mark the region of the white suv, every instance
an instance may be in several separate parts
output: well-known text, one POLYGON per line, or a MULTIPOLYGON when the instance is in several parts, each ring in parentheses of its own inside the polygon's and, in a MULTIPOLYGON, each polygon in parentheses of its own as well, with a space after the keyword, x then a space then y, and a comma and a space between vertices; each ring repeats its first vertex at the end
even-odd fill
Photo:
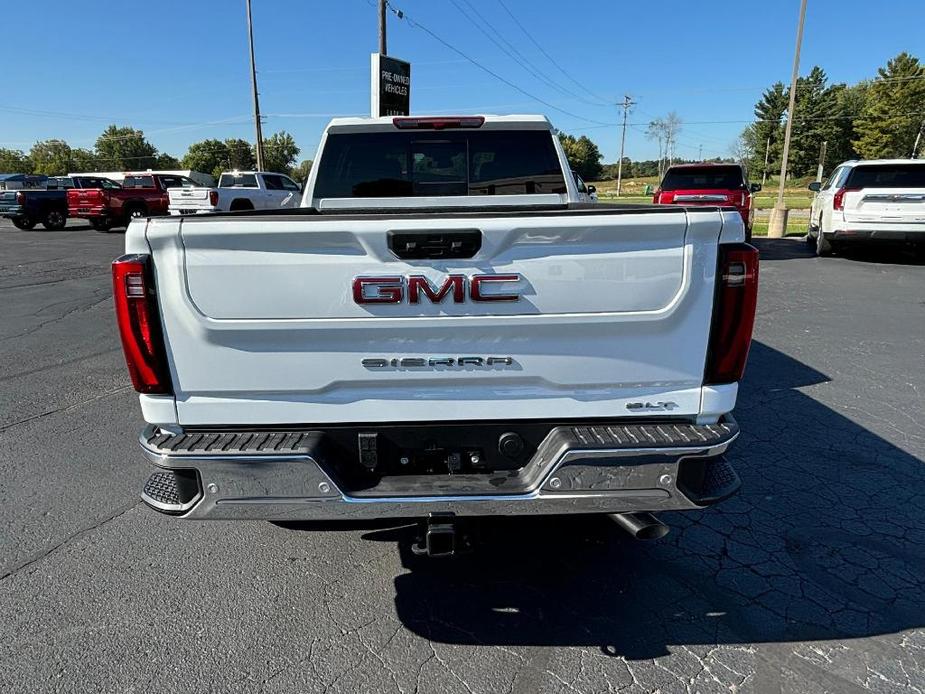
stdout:
POLYGON ((814 182, 808 187, 817 193, 811 209, 810 224, 806 242, 814 244, 818 255, 829 255, 845 244, 865 240, 895 241, 925 243, 925 160, 868 160, 846 162, 837 167, 824 184, 814 182))

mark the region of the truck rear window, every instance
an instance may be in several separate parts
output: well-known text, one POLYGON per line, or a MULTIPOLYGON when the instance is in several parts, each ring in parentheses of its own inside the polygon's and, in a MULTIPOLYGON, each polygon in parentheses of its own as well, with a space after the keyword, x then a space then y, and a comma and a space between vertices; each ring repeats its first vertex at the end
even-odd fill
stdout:
POLYGON ((314 195, 318 198, 452 196, 480 195, 563 194, 566 188, 551 133, 547 131, 487 131, 473 132, 397 132, 328 134, 319 166, 314 195))
POLYGON ((850 188, 925 188, 925 164, 892 164, 886 165, 856 166, 845 185, 850 188))
POLYGON ((109 179, 98 177, 74 177, 73 179, 74 187, 78 188, 87 189, 99 188, 106 189, 120 189, 122 186, 118 183, 109 179))
POLYGON ((668 170, 660 186, 665 191, 704 189, 713 189, 732 190, 744 188, 745 184, 743 173, 741 168, 737 166, 711 166, 707 167, 693 167, 673 168, 668 170))
POLYGON ((219 187, 258 188, 257 178, 255 174, 222 174, 219 183, 219 187))

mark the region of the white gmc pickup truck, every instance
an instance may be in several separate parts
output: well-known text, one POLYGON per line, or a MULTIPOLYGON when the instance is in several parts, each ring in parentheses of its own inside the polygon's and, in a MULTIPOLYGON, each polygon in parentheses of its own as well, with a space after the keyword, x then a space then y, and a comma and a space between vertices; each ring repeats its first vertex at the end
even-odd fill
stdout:
POLYGON ((156 466, 141 497, 157 511, 192 519, 326 520, 410 517, 431 520, 422 552, 452 553, 454 519, 469 515, 607 513, 638 537, 659 537, 667 530, 651 512, 704 508, 734 493, 740 482, 723 455, 739 433, 731 413, 749 349, 756 302, 758 253, 745 242, 743 221, 735 209, 580 204, 574 176, 547 119, 534 116, 336 119, 326 128, 300 209, 198 215, 133 221, 126 235, 126 254, 113 263, 115 302, 128 367, 148 425, 139 437, 143 454, 156 466))
POLYGON ((183 186, 169 190, 168 212, 172 215, 200 214, 220 211, 267 210, 298 207, 301 197, 301 187, 286 175, 276 173, 252 171, 230 171, 222 173, 219 179, 218 187, 183 186))

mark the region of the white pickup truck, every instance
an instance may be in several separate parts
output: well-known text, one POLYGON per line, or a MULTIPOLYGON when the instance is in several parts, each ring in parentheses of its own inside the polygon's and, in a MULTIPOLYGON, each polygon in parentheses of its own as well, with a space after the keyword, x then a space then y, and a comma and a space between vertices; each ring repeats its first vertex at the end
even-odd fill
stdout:
POLYGON ((200 214, 223 211, 265 210, 299 207, 301 198, 301 187, 286 175, 275 173, 251 171, 230 171, 221 174, 216 188, 192 186, 177 187, 168 192, 169 198, 168 211, 170 215, 200 214))
POLYGON ((739 433, 731 414, 749 349, 757 295, 758 251, 745 243, 742 217, 732 208, 582 204, 565 156, 546 118, 530 116, 336 119, 326 128, 300 209, 137 220, 127 229, 126 255, 113 262, 116 309, 127 362, 148 425, 140 436, 141 451, 156 467, 141 496, 155 510, 192 519, 309 519, 430 518, 422 552, 452 553, 457 517, 523 514, 604 513, 638 537, 657 537, 668 531, 651 512, 704 508, 732 494, 740 483, 723 454, 739 433))

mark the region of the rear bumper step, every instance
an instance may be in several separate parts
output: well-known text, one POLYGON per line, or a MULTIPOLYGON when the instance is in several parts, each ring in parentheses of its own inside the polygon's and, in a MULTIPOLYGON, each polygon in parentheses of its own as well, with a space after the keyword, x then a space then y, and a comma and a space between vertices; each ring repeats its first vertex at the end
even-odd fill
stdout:
POLYGON ((729 417, 718 424, 701 426, 681 423, 628 424, 624 419, 584 426, 566 425, 552 427, 528 461, 520 469, 470 474, 432 474, 383 477, 374 487, 354 488, 339 475, 334 449, 327 445, 325 431, 203 431, 170 435, 150 426, 141 433, 140 442, 145 456, 158 468, 146 485, 142 499, 156 510, 192 519, 321 520, 421 517, 440 512, 462 516, 648 512, 697 509, 712 505, 736 492, 740 480, 723 455, 738 435, 738 425, 729 417))

